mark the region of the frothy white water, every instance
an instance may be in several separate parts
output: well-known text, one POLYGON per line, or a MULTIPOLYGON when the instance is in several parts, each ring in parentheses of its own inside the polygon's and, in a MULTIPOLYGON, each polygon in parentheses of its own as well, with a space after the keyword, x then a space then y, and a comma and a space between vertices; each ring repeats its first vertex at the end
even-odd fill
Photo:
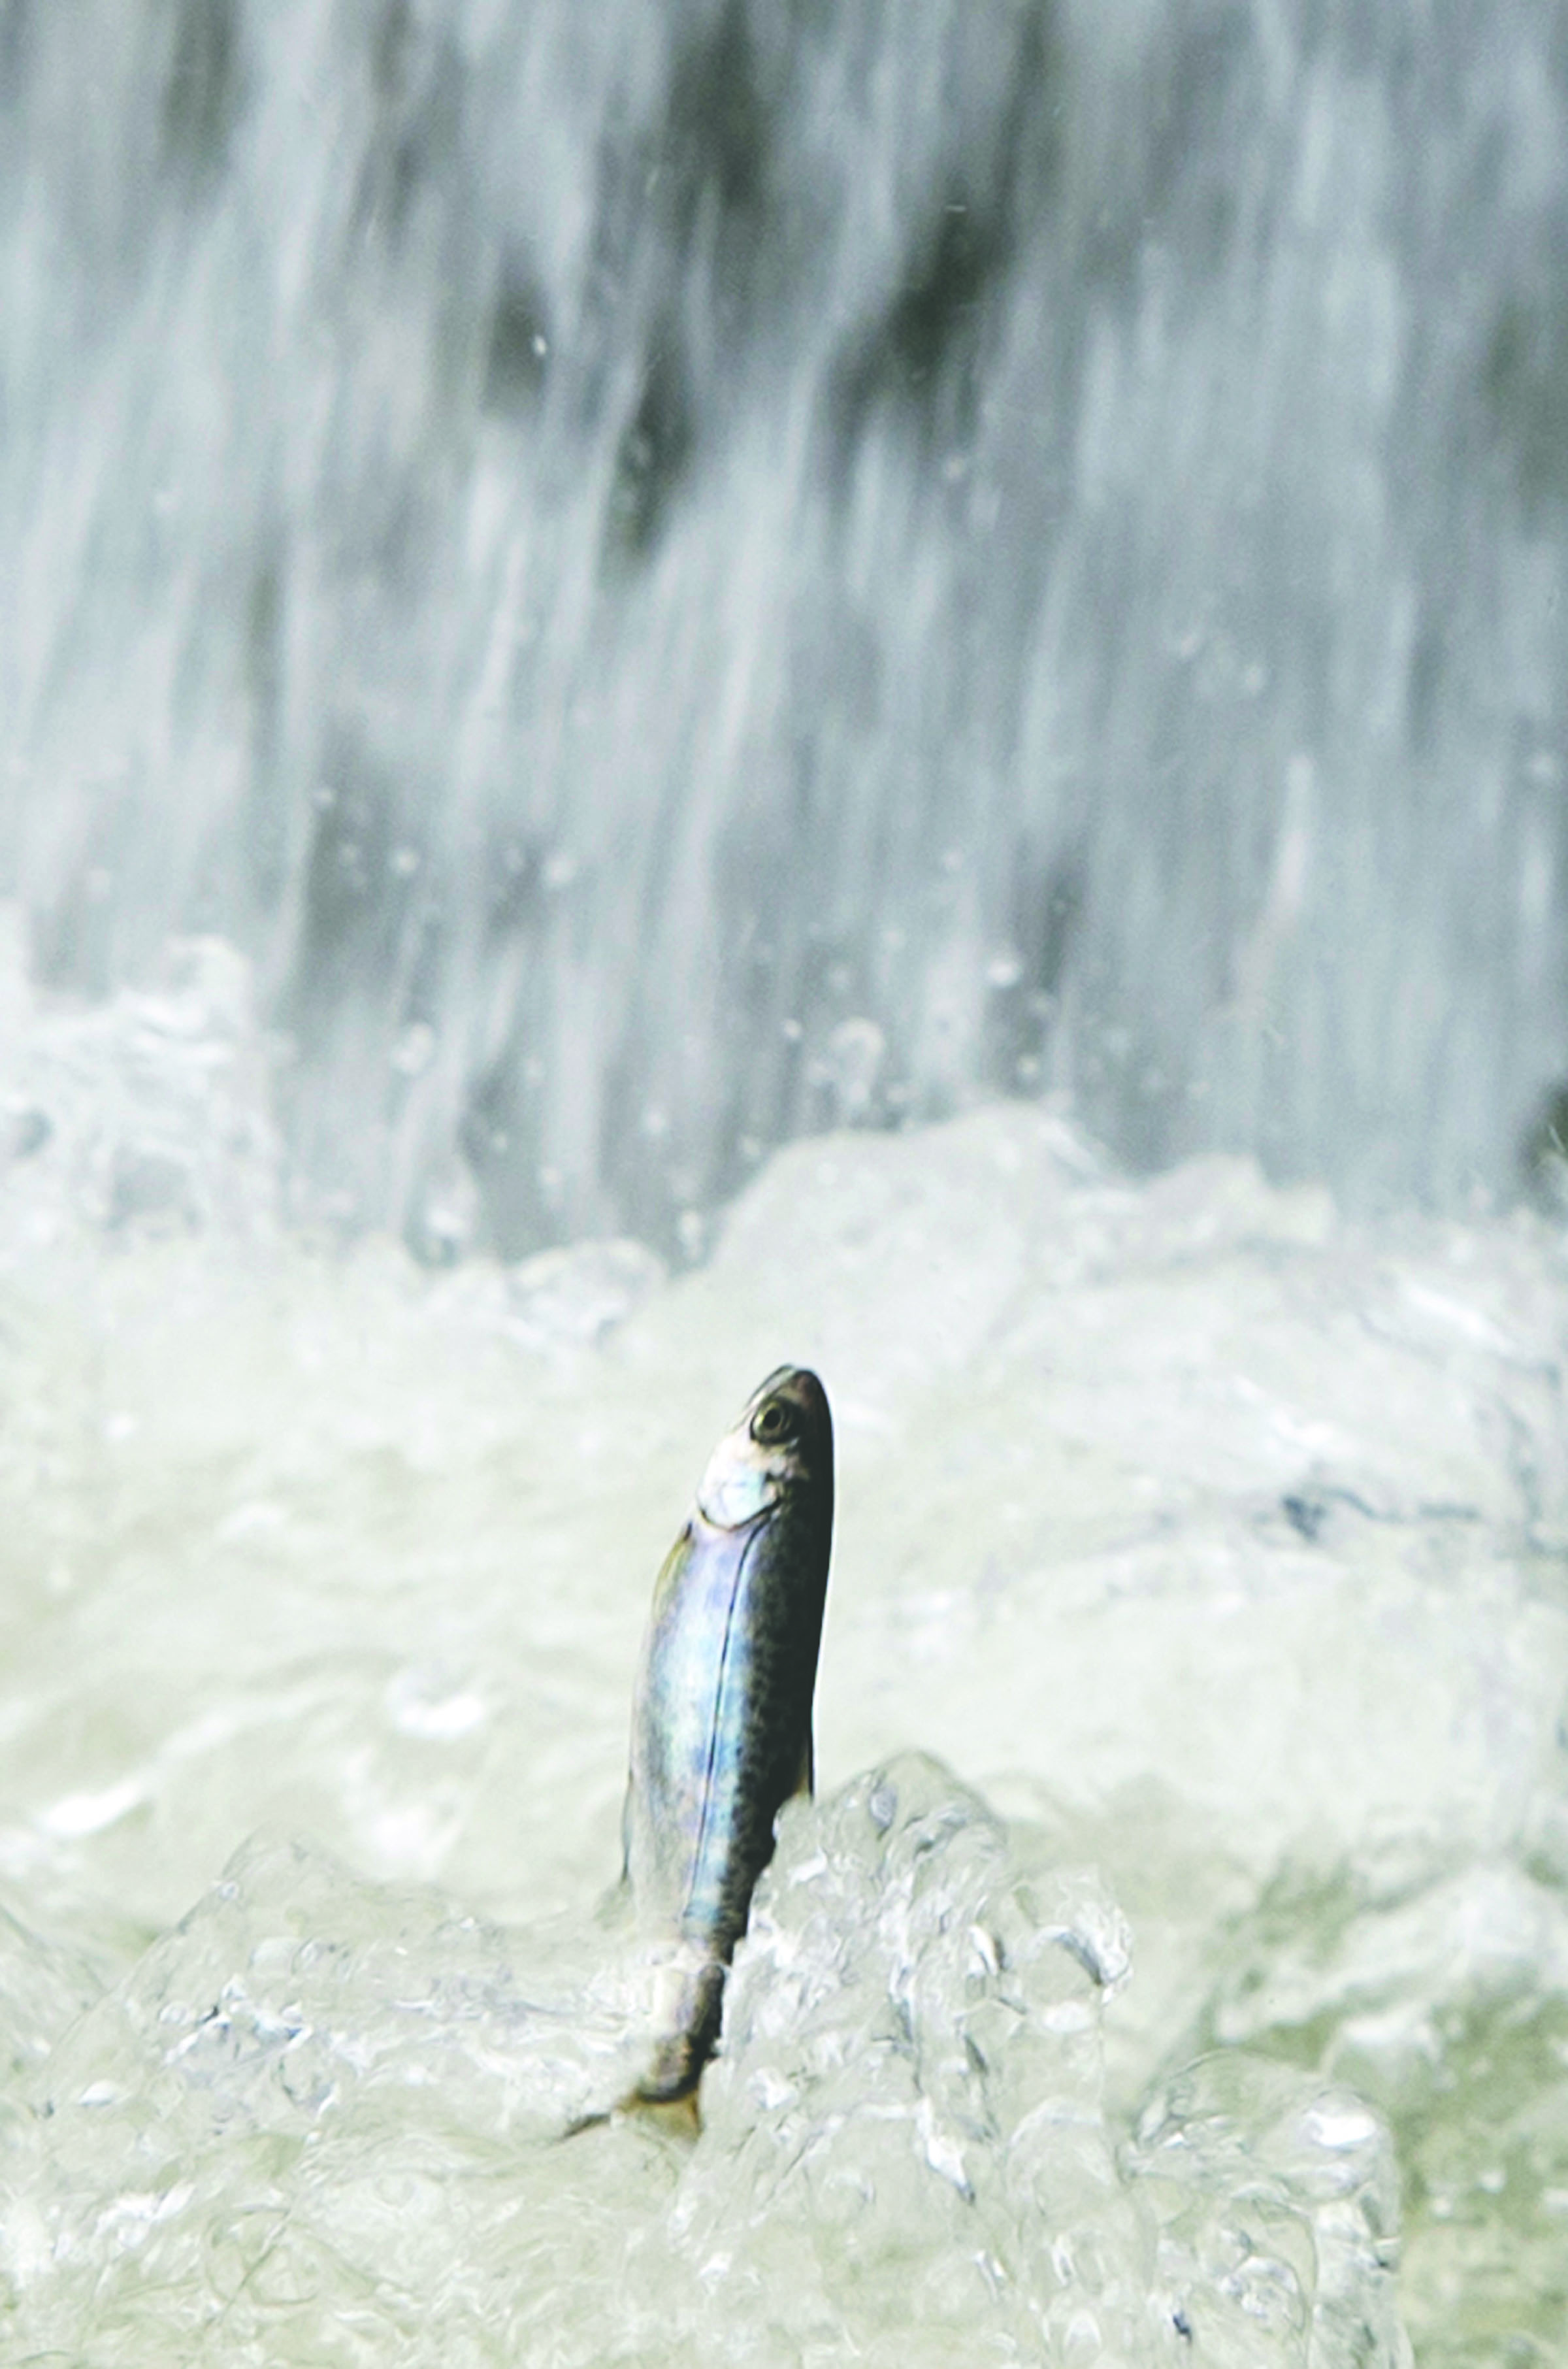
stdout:
POLYGON ((1396 2361, 1394 2289, 1424 2363, 1551 2358, 1568 2218, 1568 1616, 1562 1243, 1539 1221, 1349 1226, 1322 1194, 1271 1192, 1245 1162, 1210 1161, 1133 1187, 1058 1115, 1002 1106, 919 1134, 826 1139, 780 1154, 730 1214, 707 1265, 675 1281, 628 1243, 430 1275, 388 1242, 304 1242, 280 1224, 262 1058, 235 965, 216 946, 187 950, 166 993, 73 1013, 6 988, 0 1756, 0 2028, 8 2062, 0 2304, 8 2357, 285 2362, 691 2359, 1396 2361), (736 1969, 699 2139, 632 2121, 557 2135, 610 2095, 637 2035, 636 1968, 610 1913, 631 1677, 652 1577, 714 1437, 781 1356, 818 1368, 839 1422, 840 1517, 818 1697, 819 1803, 791 1810, 736 1969))
POLYGON ((452 2362, 861 2358, 891 2363, 969 2357, 1063 2361, 1250 2360, 1399 2360, 1388 2258, 1398 2209, 1387 2134, 1353 2094, 1236 2054, 1196 2066, 1155 2103, 1122 2160, 1102 2107, 1101 2013, 1127 1970, 1125 1926, 1096 1879, 1053 1871, 933 1762, 905 1756, 818 1808, 793 1805, 737 1968, 700 2134, 684 2138, 631 2121, 561 2134, 589 2098, 626 2084, 630 1996, 608 1927, 507 1936, 433 1894, 361 1883, 299 1845, 250 1845, 200 1906, 63 2037, 24 2089, 6 2132, 5 2261, 15 2333, 28 2348, 107 2342, 116 2362, 163 2362, 177 2340, 192 2359, 452 2362))

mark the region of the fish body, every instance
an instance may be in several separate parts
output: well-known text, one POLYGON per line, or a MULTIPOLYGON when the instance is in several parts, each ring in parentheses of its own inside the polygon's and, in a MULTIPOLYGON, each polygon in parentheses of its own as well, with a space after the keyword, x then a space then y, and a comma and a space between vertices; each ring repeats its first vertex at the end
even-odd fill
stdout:
POLYGON ((773 1853, 774 1819, 784 1801, 813 1784, 812 1703, 830 1548, 833 1496, 832 1433, 826 1395, 814 1373, 785 1367, 767 1379, 708 1463, 693 1509, 658 1575, 636 1684, 624 1828, 625 1870, 641 1933, 664 1952, 654 2064, 633 2095, 639 2103, 672 2102, 692 2092, 718 2034, 725 1972, 746 1923, 755 1881, 773 1853))

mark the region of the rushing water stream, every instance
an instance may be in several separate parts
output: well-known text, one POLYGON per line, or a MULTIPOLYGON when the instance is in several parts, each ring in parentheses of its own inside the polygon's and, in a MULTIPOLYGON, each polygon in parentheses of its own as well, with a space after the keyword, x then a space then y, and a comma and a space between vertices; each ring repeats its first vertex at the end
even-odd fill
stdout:
POLYGON ((45 974, 88 990, 151 975, 169 931, 217 930, 256 956, 269 1014, 297 1044, 283 1112, 303 1199, 403 1230, 422 1253, 475 1239, 511 1255, 580 1233, 624 1233, 687 1253, 768 1147, 807 1127, 945 1116, 984 1090, 1070 1091, 1091 1127, 1137 1169, 1221 1148, 1354 1195, 1461 1207, 1473 1185, 1510 1189, 1568 1037, 1562 915, 1568 690, 1568 48, 1559 0, 4 0, 0 38, 0 888, 26 898, 45 974))
POLYGON ((345 1251, 288 1230, 244 965, 214 942, 182 951, 163 990, 82 1009, 39 1005, 9 978, 3 1300, 5 1684, 0 1705, 0 2023, 9 2069, 0 2169, 0 2318, 6 2358, 118 2363, 715 2361, 1400 2362, 1396 2301, 1425 2365, 1560 2360, 1568 2244, 1568 1459, 1562 1429, 1562 1245, 1541 1220, 1346 1222, 1321 1189, 1279 1193, 1231 1159, 1129 1184, 1054 1112, 1002 1104, 931 1130, 826 1137, 777 1154, 726 1219, 711 1261, 675 1280, 626 1242, 429 1272, 384 1238, 345 1251), (624 2089, 644 2002, 612 1897, 631 1677, 652 1578, 712 1441, 780 1353, 810 1359, 835 1400, 841 1505, 818 1703, 818 1800, 791 1807, 739 1954, 697 2140, 634 2119, 559 2137, 624 2089))
POLYGON ((1568 1444, 1563 1436, 1568 638, 1568 40, 1556 0, 0 0, 0 2359, 62 2369, 1017 2362, 1514 2369, 1568 2363, 1568 1444), (715 1439, 782 1359, 817 1368, 835 1410, 840 1506, 818 1698, 816 1802, 790 1804, 736 1963, 699 2129, 612 2115, 648 2036, 650 1972, 614 1893, 632 1677, 653 1578, 715 1439))

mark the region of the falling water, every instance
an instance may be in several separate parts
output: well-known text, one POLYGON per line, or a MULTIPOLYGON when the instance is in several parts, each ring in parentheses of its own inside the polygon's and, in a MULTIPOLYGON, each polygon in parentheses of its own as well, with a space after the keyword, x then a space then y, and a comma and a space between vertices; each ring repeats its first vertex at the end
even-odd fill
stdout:
POLYGON ((258 957, 269 1016, 294 1047, 284 1112, 303 1202, 345 1221, 392 1221, 427 1255, 478 1238, 510 1254, 589 1230, 700 1249, 704 1218, 774 1143, 809 1127, 946 1116, 988 1092, 1070 1091, 1094 1131, 1139 1170, 1211 1147, 1253 1150, 1276 1177, 1325 1175, 1362 1204, 1506 1191, 1563 1063, 1562 864, 1568 468, 1568 40, 1553 0, 1485 8, 1357 1, 891 0, 10 0, 0 17, 0 696, 6 722, 0 876, 27 902, 42 976, 86 991, 149 978, 170 931, 220 930, 258 957))
POLYGON ((1568 2343, 1568 1516, 1562 1175, 1568 407, 1568 39, 1551 0, 1436 8, 1420 0, 0 0, 0 2354, 114 2368, 696 2361, 1405 2369, 1524 2369, 1568 2343), (836 1409, 841 1506, 818 1695, 817 1801, 789 1806, 735 1967, 698 2134, 612 2116, 647 2013, 614 1890, 630 1683, 650 1584, 713 1440, 781 1357, 816 1365, 836 1409))

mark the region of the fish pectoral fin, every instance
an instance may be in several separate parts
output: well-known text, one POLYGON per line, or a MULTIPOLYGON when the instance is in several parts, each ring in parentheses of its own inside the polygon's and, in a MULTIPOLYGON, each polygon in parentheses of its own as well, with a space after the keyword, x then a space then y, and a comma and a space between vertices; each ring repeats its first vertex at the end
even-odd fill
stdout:
POLYGON ((624 1874, 605 1889, 594 1905, 592 1918, 596 1927, 606 1931, 625 1930, 631 1924, 634 1907, 633 1891, 629 1879, 624 1874))

